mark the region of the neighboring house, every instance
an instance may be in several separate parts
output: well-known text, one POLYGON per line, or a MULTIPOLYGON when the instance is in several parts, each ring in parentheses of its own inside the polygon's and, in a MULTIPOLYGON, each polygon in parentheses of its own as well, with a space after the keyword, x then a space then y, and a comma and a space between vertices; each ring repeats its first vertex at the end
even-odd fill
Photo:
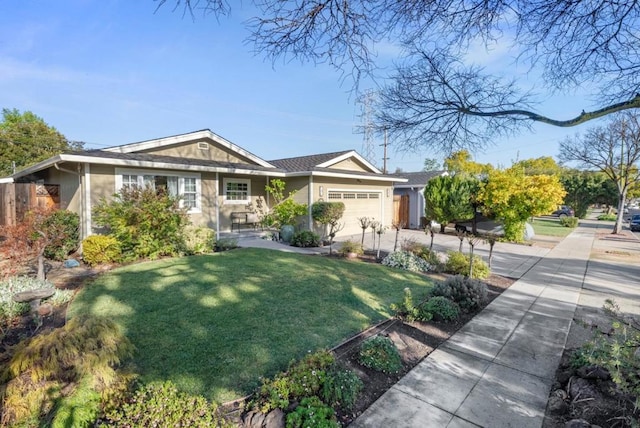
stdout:
POLYGON ((419 172, 401 172, 393 174, 393 176, 406 179, 406 182, 398 182, 394 183, 394 221, 404 222, 406 228, 417 229, 422 229, 426 226, 424 190, 428 181, 434 177, 448 175, 447 171, 421 171, 419 172))
MULTIPOLYGON (((346 207, 342 235, 360 232, 356 218, 362 216, 374 217, 387 226, 391 223, 393 212, 392 196, 394 183, 406 181, 399 177, 385 175, 354 151, 347 151, 267 161, 230 142, 207 129, 195 132, 104 149, 60 154, 23 170, 0 182, 0 198, 11 198, 6 186, 36 183, 39 187, 56 192, 60 208, 78 212, 81 220, 81 234, 83 238, 94 233, 95 225, 92 221, 92 210, 102 198, 109 199, 125 185, 150 185, 181 197, 181 204, 187 208, 193 224, 213 228, 217 233, 232 231, 232 213, 259 211, 272 203, 264 187, 273 178, 283 179, 287 184, 287 191, 296 190, 295 200, 310 205, 319 200, 344 202, 346 207)), ((300 227, 309 228, 312 223, 310 208, 308 214, 301 222, 300 227)), ((14 197, 13 205, 21 205, 14 197)), ((11 216, 0 216, 0 221, 11 216)))

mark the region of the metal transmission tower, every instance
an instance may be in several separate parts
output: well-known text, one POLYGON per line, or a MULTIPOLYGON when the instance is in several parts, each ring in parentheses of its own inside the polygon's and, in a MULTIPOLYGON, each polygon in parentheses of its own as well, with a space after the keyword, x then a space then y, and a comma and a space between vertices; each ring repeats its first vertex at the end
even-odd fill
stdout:
POLYGON ((373 106, 376 98, 376 94, 373 90, 369 90, 360 96, 359 96, 357 101, 361 107, 361 111, 359 116, 361 125, 356 127, 356 132, 363 134, 363 139, 361 153, 365 159, 375 166, 376 164, 376 153, 375 134, 377 129, 373 120, 373 106))

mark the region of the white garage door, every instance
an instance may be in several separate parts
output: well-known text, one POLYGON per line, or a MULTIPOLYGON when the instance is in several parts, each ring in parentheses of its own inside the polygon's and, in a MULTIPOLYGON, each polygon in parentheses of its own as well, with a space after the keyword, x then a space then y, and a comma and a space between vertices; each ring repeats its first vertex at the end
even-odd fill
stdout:
POLYGON ((358 218, 364 217, 373 218, 377 221, 385 221, 388 219, 383 219, 382 196, 382 192, 373 190, 369 191, 357 190, 359 191, 349 190, 328 190, 328 200, 331 202, 343 202, 345 206, 345 211, 341 221, 345 226, 343 230, 338 234, 342 235, 357 234, 362 232, 358 218))

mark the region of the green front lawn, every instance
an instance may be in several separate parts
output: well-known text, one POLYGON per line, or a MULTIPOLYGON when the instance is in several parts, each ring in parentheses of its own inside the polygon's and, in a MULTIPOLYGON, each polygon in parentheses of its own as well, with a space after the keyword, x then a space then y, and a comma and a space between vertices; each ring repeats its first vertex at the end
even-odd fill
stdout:
POLYGON ((560 237, 565 237, 571 233, 574 229, 574 228, 562 226, 560 223, 559 219, 547 219, 535 218, 531 224, 533 228, 536 235, 542 235, 560 237))
POLYGON ((271 376, 308 352, 330 347, 373 324, 390 316, 389 305, 402 299, 404 287, 410 287, 417 296, 432 286, 432 282, 424 276, 375 264, 249 248, 214 254, 142 263, 117 269, 99 277, 78 294, 68 311, 70 317, 83 313, 109 317, 120 325, 137 348, 134 361, 143 381, 172 380, 186 391, 202 394, 218 402, 234 399, 250 393, 259 383, 259 376, 271 376))

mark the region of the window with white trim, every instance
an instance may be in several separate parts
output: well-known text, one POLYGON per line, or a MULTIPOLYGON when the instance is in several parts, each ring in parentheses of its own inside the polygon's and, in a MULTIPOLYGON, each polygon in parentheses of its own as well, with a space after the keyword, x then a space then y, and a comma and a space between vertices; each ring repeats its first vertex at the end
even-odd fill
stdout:
POLYGON ((223 186, 224 204, 247 204, 251 202, 251 182, 249 179, 229 178, 223 178, 223 186))
POLYGON ((154 189, 158 192, 165 192, 172 196, 180 196, 180 206, 189 208, 189 213, 201 212, 201 182, 199 174, 182 175, 177 173, 160 171, 154 171, 153 175, 146 171, 140 171, 122 170, 116 167, 116 193, 122 188, 137 186, 141 188, 150 187, 154 189))

